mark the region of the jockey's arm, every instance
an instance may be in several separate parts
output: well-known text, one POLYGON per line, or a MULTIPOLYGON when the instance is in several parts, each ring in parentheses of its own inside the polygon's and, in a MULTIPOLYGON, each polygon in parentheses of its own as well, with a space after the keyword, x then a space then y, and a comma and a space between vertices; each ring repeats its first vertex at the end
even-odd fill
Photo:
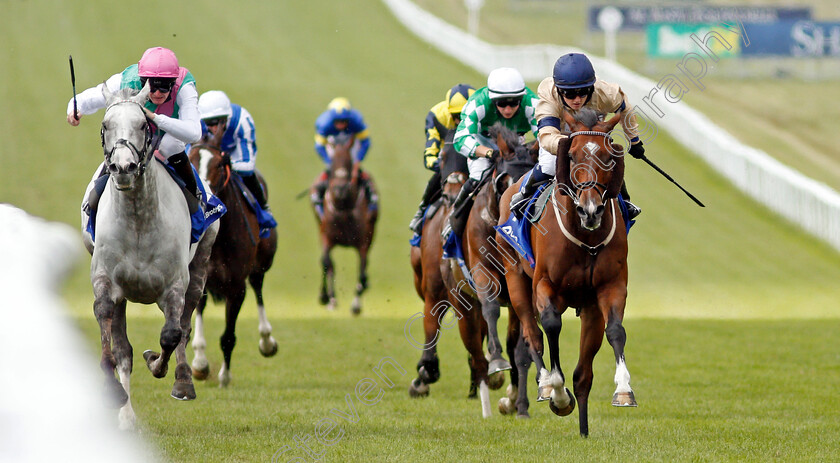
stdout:
MULTIPOLYGON (((92 114, 105 107, 106 103, 102 90, 103 85, 107 85, 108 89, 112 92, 116 92, 120 89, 121 74, 115 74, 102 83, 87 89, 76 95, 76 103, 79 117, 92 114)), ((73 125, 78 125, 78 121, 73 116, 74 100, 71 98, 68 103, 67 110, 68 121, 73 125)))
POLYGON ((359 143, 359 149, 356 155, 355 163, 361 163, 366 156, 366 155, 370 147, 371 143, 367 129, 363 130, 363 131, 356 134, 356 139, 359 143))
POLYGON ((328 167, 330 164, 330 160, 327 151, 326 147, 327 141, 326 137, 319 133, 315 133, 315 141, 314 148, 316 152, 328 167))
POLYGON ((539 99, 536 106, 535 113, 535 118, 537 122, 538 132, 538 138, 540 147, 552 154, 557 155, 557 149, 559 141, 568 137, 562 134, 563 124, 562 114, 564 110, 555 90, 552 77, 542 80, 538 88, 538 93, 539 99))
POLYGON ((198 108, 198 96, 195 85, 193 82, 182 85, 175 100, 178 105, 178 118, 174 118, 160 114, 155 114, 150 117, 159 128, 166 132, 166 136, 171 136, 185 143, 194 143, 200 140, 202 132, 200 118, 198 108))
POLYGON ((440 152, 443 142, 440 132, 436 124, 437 118, 434 112, 430 111, 426 116, 425 125, 426 141, 423 155, 425 168, 429 170, 435 170, 439 165, 439 158, 440 152))

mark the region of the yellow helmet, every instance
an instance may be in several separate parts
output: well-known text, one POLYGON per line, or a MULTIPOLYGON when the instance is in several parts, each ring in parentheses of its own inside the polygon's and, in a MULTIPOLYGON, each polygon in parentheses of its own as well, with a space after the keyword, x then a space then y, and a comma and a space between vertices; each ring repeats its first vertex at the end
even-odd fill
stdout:
POLYGON ((350 103, 348 99, 343 97, 336 97, 328 103, 327 109, 334 113, 335 119, 346 119, 349 117, 350 111, 352 108, 350 103))
POLYGON ((446 94, 445 100, 447 103, 449 112, 452 114, 459 115, 463 109, 468 99, 476 90, 468 84, 457 84, 457 85, 448 90, 446 94))

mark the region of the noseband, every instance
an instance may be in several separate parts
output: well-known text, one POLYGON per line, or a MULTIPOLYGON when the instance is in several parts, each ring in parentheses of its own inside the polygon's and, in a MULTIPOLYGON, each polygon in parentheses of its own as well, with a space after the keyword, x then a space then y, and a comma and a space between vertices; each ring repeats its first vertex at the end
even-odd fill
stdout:
MULTIPOLYGON (((110 165, 112 155, 118 147, 124 146, 130 150, 139 160, 139 175, 143 174, 151 157, 150 154, 150 149, 154 135, 154 129, 148 118, 144 115, 145 122, 144 125, 144 143, 141 151, 134 143, 124 138, 116 140, 113 147, 109 151, 105 146, 105 126, 103 121, 100 132, 101 142, 105 158, 106 165, 110 165)), ((143 109, 141 105, 131 100, 121 100, 111 104, 106 108, 105 113, 113 107, 121 104, 130 103, 139 106, 142 113, 143 109)))

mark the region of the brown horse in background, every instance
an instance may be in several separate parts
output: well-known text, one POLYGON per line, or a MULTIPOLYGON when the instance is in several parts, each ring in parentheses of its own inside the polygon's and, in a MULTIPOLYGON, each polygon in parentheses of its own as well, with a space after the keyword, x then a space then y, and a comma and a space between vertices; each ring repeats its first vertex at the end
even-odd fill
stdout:
MULTIPOLYGON (((425 343, 421 345, 414 340, 409 331, 405 332, 410 342, 423 353, 417 366, 418 376, 409 387, 410 397, 426 396, 429 392, 429 385, 437 381, 440 375, 436 346, 442 330, 451 328, 451 324, 442 326, 441 321, 449 308, 452 307, 463 343, 468 352, 471 377, 469 397, 476 397, 480 391, 483 416, 488 417, 490 412, 488 384, 497 390, 503 383, 490 384, 487 373, 488 363, 483 350, 483 340, 486 335, 486 325, 477 310, 470 310, 471 306, 460 301, 466 296, 459 293, 459 286, 466 284, 463 280, 457 282, 448 262, 442 259, 442 249, 441 232, 455 198, 469 175, 465 158, 453 150, 450 138, 446 140, 441 157, 441 173, 444 180, 443 193, 440 203, 429 207, 423 228, 420 246, 411 248, 411 261, 415 276, 415 287, 424 304, 423 320, 425 336, 425 343)), ((409 330, 414 316, 405 329, 409 330)))
MULTIPOLYGON (((227 386, 231 379, 230 369, 232 353, 236 342, 235 329, 237 318, 246 294, 246 278, 251 284, 257 301, 260 339, 259 344, 260 353, 266 357, 274 356, 278 350, 277 343, 271 334, 272 328, 266 316, 262 292, 264 277, 272 264, 277 247, 277 229, 271 228, 268 238, 260 238, 257 217, 253 210, 247 205, 243 190, 248 188, 230 171, 230 157, 219 149, 222 131, 217 134, 208 144, 192 145, 189 157, 194 166, 213 192, 227 207, 227 212, 220 220, 219 232, 210 257, 210 268, 203 295, 198 305, 195 324, 195 333, 192 344, 195 355, 192 365, 193 375, 196 379, 205 379, 209 374, 209 364, 205 355, 206 342, 204 337, 203 312, 207 302, 208 293, 216 300, 224 300, 226 304, 225 319, 225 329, 220 339, 224 362, 219 372, 219 383, 221 387, 227 386)), ((255 172, 267 196, 266 183, 259 172, 255 172)))
MULTIPOLYGON (((506 276, 510 298, 520 322, 530 355, 538 368, 539 401, 548 400, 551 411, 563 417, 573 412, 576 398, 579 408, 579 428, 581 436, 588 436, 588 400, 593 378, 593 360, 601 345, 605 334, 615 353, 616 368, 615 381, 617 386, 613 399, 614 406, 636 406, 624 357, 626 334, 622 325, 627 293, 627 235, 617 200, 624 174, 623 147, 612 143, 609 133, 620 120, 619 114, 607 122, 599 122, 597 114, 588 109, 578 111, 576 119, 565 112, 564 119, 573 132, 560 144, 555 180, 558 186, 551 198, 551 205, 537 223, 530 225, 535 262, 534 270, 521 256, 515 264, 505 260, 506 276), (580 353, 573 377, 574 398, 565 386, 565 378, 560 365, 558 340, 562 325, 561 316, 569 306, 574 307, 581 320, 580 353), (537 314, 548 339, 551 372, 544 367, 542 333, 537 325, 537 314)), ((500 225, 508 220, 510 198, 518 187, 516 183, 502 195, 500 225)), ((527 412, 528 402, 525 388, 520 388, 517 403, 519 413, 527 412)), ((496 239, 512 254, 513 250, 500 236, 496 239)), ((520 375, 527 374, 527 368, 520 368, 520 375)))
MULTIPOLYGON (((509 301, 503 260, 516 261, 516 254, 507 254, 496 242, 496 232, 494 228, 499 218, 499 200, 503 192, 536 164, 539 146, 535 140, 526 145, 521 143, 518 135, 497 122, 489 130, 499 149, 500 156, 496 158, 492 175, 485 184, 476 191, 475 202, 470 212, 463 237, 464 257, 475 286, 474 292, 469 286, 463 286, 478 300, 487 328, 487 347, 490 355, 488 373, 491 380, 491 387, 503 381, 503 376, 493 377, 505 370, 510 370, 511 382, 504 397, 499 401, 499 411, 505 415, 514 412, 513 404, 518 394, 518 387, 525 387, 525 383, 518 385, 520 379, 516 362, 508 362, 503 356, 497 327, 501 305, 508 306, 509 318, 506 344, 508 353, 514 353, 521 338, 519 322, 509 301)), ((528 364, 527 349, 522 348, 520 356, 526 355, 525 360, 528 364)))
MULTIPOLYGON (((336 245, 356 248, 359 254, 359 276, 351 309, 353 315, 361 314, 361 296, 368 287, 366 266, 368 255, 373 239, 378 210, 369 208, 369 201, 364 189, 362 174, 358 163, 354 163, 351 151, 354 141, 353 136, 336 142, 328 173, 328 184, 324 198, 323 216, 319 224, 319 229, 322 252, 321 260, 322 268, 322 282, 319 299, 320 303, 327 305, 328 310, 335 310, 337 302, 335 295, 335 274, 330 252, 336 245)), ((374 190, 374 183, 369 174, 365 174, 372 194, 374 190)), ((315 191, 314 183, 311 191, 315 191)))

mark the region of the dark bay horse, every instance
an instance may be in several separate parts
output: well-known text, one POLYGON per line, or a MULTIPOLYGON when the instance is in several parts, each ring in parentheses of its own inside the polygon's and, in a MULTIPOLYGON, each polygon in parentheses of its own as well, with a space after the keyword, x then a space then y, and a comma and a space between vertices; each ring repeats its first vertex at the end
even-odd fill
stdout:
MULTIPOLYGON (((356 295, 351 306, 351 312, 355 315, 360 314, 362 306, 361 296, 368 286, 366 270, 368 255, 373 239, 378 210, 369 208, 369 201, 364 189, 362 174, 358 164, 354 163, 351 151, 355 138, 351 137, 347 140, 341 140, 336 142, 328 173, 328 184, 324 198, 324 212, 319 224, 321 246, 322 282, 319 300, 321 304, 326 304, 329 310, 334 310, 336 306, 334 265, 330 256, 332 248, 338 245, 357 249, 359 256, 359 276, 355 291, 356 295)), ((366 173, 369 189, 374 190, 374 180, 366 173)))
MULTIPOLYGON (((218 374, 220 387, 228 386, 231 379, 230 371, 232 354, 236 341, 235 330, 237 318, 246 294, 246 279, 250 284, 256 297, 259 319, 259 351, 265 357, 276 355, 277 343, 271 334, 271 326, 266 316, 262 291, 265 274, 272 265, 277 246, 276 228, 270 229, 269 237, 261 238, 256 213, 248 206, 243 190, 247 189, 231 170, 229 156, 220 150, 220 138, 224 131, 220 131, 209 143, 191 146, 190 160, 212 191, 227 206, 227 212, 220 220, 220 226, 210 259, 210 267, 204 293, 198 305, 195 324, 195 333, 192 344, 195 356, 192 363, 193 376, 197 379, 206 379, 209 373, 209 364, 205 355, 206 341, 204 336, 203 315, 209 293, 215 300, 224 300, 226 305, 225 316, 225 329, 220 340, 224 361, 218 374)), ((256 172, 260 182, 267 196, 266 181, 256 172)))
MULTIPOLYGON (((478 300, 487 328, 487 346, 490 357, 488 372, 492 384, 503 381, 503 377, 493 378, 504 370, 510 369, 511 383, 504 397, 499 402, 500 413, 507 414, 514 412, 513 404, 518 394, 519 375, 515 362, 509 363, 503 356, 497 328, 501 305, 507 306, 510 314, 507 337, 507 349, 509 354, 514 352, 521 337, 519 322, 509 301, 503 260, 516 261, 516 254, 507 254, 496 242, 496 232, 494 228, 499 218, 499 199, 506 189, 534 166, 538 156, 538 145, 535 140, 526 145, 521 143, 520 136, 498 123, 490 128, 490 136, 496 141, 500 155, 496 158, 492 175, 484 185, 476 192, 475 201, 469 215, 463 238, 464 257, 474 283, 475 291, 468 286, 462 288, 478 300)), ((521 349, 526 355, 528 351, 521 349)))
POLYGON ((486 335, 486 326, 478 310, 470 310, 458 299, 465 297, 457 291, 463 281, 456 281, 448 263, 442 257, 441 231, 455 198, 468 177, 466 158, 453 151, 449 138, 441 155, 441 174, 444 182, 441 203, 430 206, 423 227, 420 245, 411 248, 411 263, 414 270, 415 287, 420 298, 424 300, 423 322, 425 337, 424 345, 414 345, 423 351, 417 367, 418 375, 409 386, 410 397, 426 396, 429 392, 429 385, 437 381, 440 375, 436 346, 444 330, 452 327, 440 323, 446 313, 451 307, 457 322, 462 341, 469 354, 468 360, 471 376, 469 397, 480 396, 483 416, 488 418, 490 410, 488 386, 498 389, 503 383, 492 384, 487 375, 488 362, 483 351, 483 340, 486 335))
MULTIPOLYGON (((505 260, 506 276, 510 298, 520 322, 530 355, 538 367, 539 401, 547 400, 552 411, 561 416, 571 414, 577 402, 579 409, 579 431, 582 436, 588 436, 588 400, 593 378, 593 360, 601 345, 605 334, 614 351, 616 366, 615 382, 617 386, 613 399, 614 406, 636 406, 624 355, 626 335, 622 325, 627 293, 627 237, 617 199, 624 175, 623 147, 612 143, 609 133, 619 121, 620 115, 601 123, 593 110, 579 110, 576 119, 566 112, 564 119, 573 132, 560 145, 555 180, 558 186, 550 200, 551 205, 536 224, 531 224, 532 245, 535 261, 534 269, 521 257, 515 264, 505 260), (561 316, 568 307, 574 307, 581 320, 580 352, 578 362, 573 374, 574 398, 565 386, 565 378, 560 365, 558 341, 562 325, 561 316), (548 339, 551 371, 546 370, 543 360, 542 333, 537 325, 537 315, 548 339)), ((502 195, 500 225, 509 218, 509 199, 518 188, 516 183, 502 195)), ((516 406, 520 414, 529 407, 525 388, 520 388, 516 406)), ((505 242, 509 253, 514 250, 505 242)), ((528 372, 520 368, 520 376, 528 372)))

